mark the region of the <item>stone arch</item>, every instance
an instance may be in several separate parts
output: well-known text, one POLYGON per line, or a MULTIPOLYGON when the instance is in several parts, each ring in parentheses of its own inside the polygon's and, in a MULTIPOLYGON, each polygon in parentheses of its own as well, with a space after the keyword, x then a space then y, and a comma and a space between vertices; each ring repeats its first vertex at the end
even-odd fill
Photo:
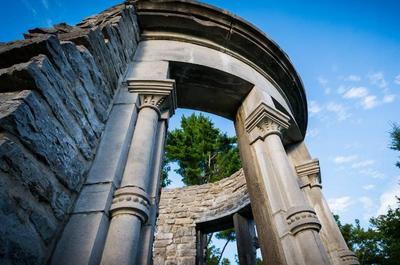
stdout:
POLYGON ((213 227, 207 227, 210 233, 214 227, 225 228, 233 227, 232 215, 242 210, 250 205, 250 199, 247 192, 245 179, 242 169, 229 177, 220 181, 213 183, 174 189, 164 189, 160 198, 159 213, 154 245, 154 264, 164 264, 170 262, 185 262, 188 264, 194 264, 196 260, 196 235, 200 225, 213 223, 213 227))

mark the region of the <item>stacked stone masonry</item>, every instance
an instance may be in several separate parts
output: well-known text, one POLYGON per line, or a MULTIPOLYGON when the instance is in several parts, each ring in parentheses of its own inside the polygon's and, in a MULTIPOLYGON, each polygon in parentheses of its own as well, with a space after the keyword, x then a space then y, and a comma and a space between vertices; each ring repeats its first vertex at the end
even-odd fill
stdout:
POLYGON ((237 212, 250 204, 250 200, 247 191, 245 178, 242 169, 229 177, 218 182, 196 186, 172 189, 163 189, 161 194, 155 239, 153 252, 155 265, 168 264, 184 265, 195 264, 196 258, 196 225, 200 223, 216 220, 237 212))
POLYGON ((119 5, 97 15, 86 19, 75 26, 60 24, 49 29, 37 28, 25 33, 25 40, 0 44, 0 243, 0 264, 46 264, 62 231, 71 210, 84 182, 93 160, 113 103, 113 99, 119 87, 127 66, 132 60, 139 38, 135 12, 131 6, 119 5))

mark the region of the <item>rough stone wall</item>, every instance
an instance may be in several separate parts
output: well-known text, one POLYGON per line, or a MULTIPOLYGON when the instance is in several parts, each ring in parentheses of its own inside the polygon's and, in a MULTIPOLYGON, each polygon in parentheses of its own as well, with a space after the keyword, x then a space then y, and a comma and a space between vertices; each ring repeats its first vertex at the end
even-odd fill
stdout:
POLYGON ((50 29, 34 29, 25 34, 25 40, 0 44, 0 264, 44 264, 48 259, 83 183, 94 156, 110 111, 110 107, 122 76, 128 63, 132 60, 139 38, 139 33, 134 10, 124 5, 118 5, 84 21, 75 26, 60 24, 50 29))
POLYGON ((160 197, 159 214, 157 221, 157 228, 154 245, 154 265, 175 264, 180 265, 195 264, 196 254, 196 224, 220 218, 234 213, 248 205, 250 201, 247 191, 245 178, 242 169, 229 177, 218 182, 196 186, 192 186, 174 189, 163 189, 160 197))

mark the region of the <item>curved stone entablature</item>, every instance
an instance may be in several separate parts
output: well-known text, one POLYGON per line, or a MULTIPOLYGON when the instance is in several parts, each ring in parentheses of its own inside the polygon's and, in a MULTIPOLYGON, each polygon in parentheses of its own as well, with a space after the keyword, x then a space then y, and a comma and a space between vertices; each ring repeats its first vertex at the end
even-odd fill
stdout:
POLYGON ((307 103, 302 81, 284 51, 273 41, 253 25, 227 11, 205 4, 194 1, 170 0, 165 1, 145 0, 131 1, 136 7, 142 40, 172 40, 191 43, 211 48, 227 54, 242 61, 258 71, 275 86, 288 103, 303 136, 307 127, 307 103))
POLYGON ((220 220, 237 212, 250 205, 250 199, 247 191, 245 178, 242 169, 230 177, 214 183, 186 187, 173 189, 163 189, 161 194, 157 224, 157 231, 155 236, 154 249, 154 265, 169 264, 170 261, 175 264, 194 264, 196 257, 196 227, 204 223, 220 220))

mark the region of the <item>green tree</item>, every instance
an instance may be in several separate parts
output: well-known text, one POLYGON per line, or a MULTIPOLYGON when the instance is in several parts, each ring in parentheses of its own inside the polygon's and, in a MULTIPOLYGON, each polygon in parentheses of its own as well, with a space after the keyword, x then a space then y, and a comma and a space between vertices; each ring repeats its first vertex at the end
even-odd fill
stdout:
MULTIPOLYGON (((396 151, 400 151, 400 128, 399 124, 394 123, 392 126, 392 130, 390 133, 391 141, 390 148, 396 151)), ((400 162, 399 160, 396 164, 396 166, 400 168, 400 162)))
MULTIPOLYGON (((182 176, 182 181, 187 185, 198 185, 216 181, 229 176, 241 168, 239 155, 235 137, 229 137, 214 126, 210 119, 201 114, 197 115, 193 114, 188 117, 183 116, 181 120, 181 128, 168 133, 165 150, 166 166, 170 162, 176 162, 179 167, 176 172, 182 176)), ((164 172, 164 179, 168 179, 168 172, 164 172)))
MULTIPOLYGON (((192 114, 188 117, 183 116, 181 120, 181 128, 176 129, 168 133, 166 143, 164 165, 162 174, 163 176, 163 187, 167 186, 170 182, 168 175, 170 168, 169 163, 176 162, 179 166, 176 172, 182 176, 183 183, 187 185, 199 185, 217 181, 229 176, 241 168, 239 153, 238 151, 236 137, 229 137, 214 126, 210 119, 201 114, 199 115, 192 114)), ((222 258, 225 250, 228 243, 235 240, 235 234, 233 229, 229 229, 218 233, 214 236, 218 239, 226 241, 222 249, 217 248, 211 243, 212 233, 209 237, 207 249, 207 264, 230 264, 228 259, 222 258)))
MULTIPOLYGON (((398 196, 397 198, 399 203, 395 209, 390 209, 386 214, 370 219, 370 224, 369 228, 365 229, 361 226, 359 220, 355 220, 355 224, 346 224, 342 225, 339 219, 339 216, 335 215, 335 219, 349 248, 355 252, 361 264, 399 265, 400 257, 400 200, 398 196)), ((396 151, 400 151, 400 126, 394 122, 390 135, 391 142, 390 144, 390 148, 396 151)), ((395 166, 400 167, 400 161, 398 161, 395 166)))
POLYGON ((221 250, 213 245, 211 244, 207 249, 207 253, 206 264, 209 265, 229 265, 231 264, 229 260, 226 258, 220 260, 220 258, 222 255, 221 250))
POLYGON ((395 210, 390 209, 387 214, 378 216, 378 217, 370 219, 370 228, 365 229, 361 226, 359 220, 355 220, 355 224, 348 224, 342 225, 337 214, 335 217, 338 225, 349 248, 354 251, 362 265, 365 264, 394 265, 399 264, 400 258, 400 210, 398 206, 395 210))

